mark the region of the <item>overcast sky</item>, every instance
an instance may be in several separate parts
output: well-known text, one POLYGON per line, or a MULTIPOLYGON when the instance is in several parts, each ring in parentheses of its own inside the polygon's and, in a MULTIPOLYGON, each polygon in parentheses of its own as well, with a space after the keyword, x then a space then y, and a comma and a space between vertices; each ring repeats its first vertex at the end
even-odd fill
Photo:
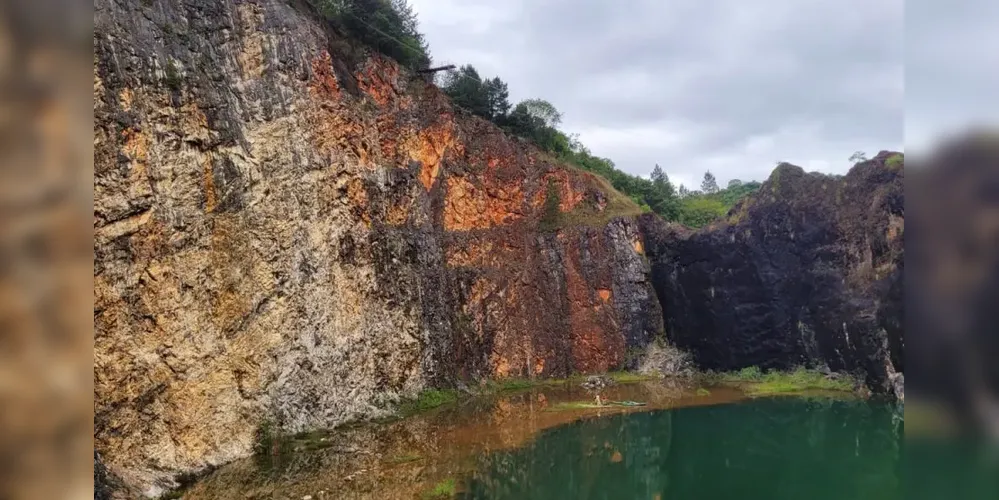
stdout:
POLYGON ((764 179, 778 161, 789 161, 811 170, 841 173, 851 167, 847 159, 857 149, 872 155, 883 149, 903 150, 903 138, 910 150, 970 120, 996 118, 999 111, 994 95, 999 82, 999 30, 991 29, 999 16, 999 2, 984 0, 653 0, 412 0, 436 61, 474 65, 484 77, 499 76, 509 84, 512 102, 531 97, 546 98, 564 113, 563 130, 578 134, 594 153, 612 159, 623 171, 646 176, 658 162, 675 181, 697 187, 705 169, 713 171, 722 185, 730 179, 764 179))
POLYGON ((905 143, 909 153, 923 151, 935 143, 935 139, 965 130, 967 126, 996 125, 999 121, 999 32, 996 28, 999 17, 999 3, 992 0, 907 0, 905 4, 905 143))
POLYGON ((592 153, 612 159, 621 170, 646 176, 658 162, 675 182, 698 187, 704 172, 711 169, 723 186, 730 179, 765 179, 778 161, 789 161, 811 170, 842 173, 850 167, 848 157, 858 149, 872 155, 883 149, 902 149, 904 92, 903 0, 629 0, 412 0, 435 61, 473 64, 485 78, 497 75, 509 84, 512 102, 535 96, 551 101, 564 114, 563 130, 579 134, 592 153))

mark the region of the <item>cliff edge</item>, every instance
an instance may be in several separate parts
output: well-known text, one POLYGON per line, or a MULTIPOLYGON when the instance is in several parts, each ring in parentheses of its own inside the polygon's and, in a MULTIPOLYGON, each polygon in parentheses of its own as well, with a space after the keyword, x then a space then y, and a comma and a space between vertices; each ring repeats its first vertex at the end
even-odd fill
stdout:
POLYGON ((95 439, 102 473, 150 496, 175 485, 175 476, 250 454, 256 428, 266 420, 294 432, 387 413, 392 403, 423 388, 487 378, 556 376, 624 367, 629 347, 642 347, 663 328, 637 226, 633 208, 601 179, 550 160, 532 146, 509 137, 489 123, 461 112, 437 89, 383 57, 367 53, 321 24, 306 2, 277 0, 233 2, 96 0, 94 20, 95 439))

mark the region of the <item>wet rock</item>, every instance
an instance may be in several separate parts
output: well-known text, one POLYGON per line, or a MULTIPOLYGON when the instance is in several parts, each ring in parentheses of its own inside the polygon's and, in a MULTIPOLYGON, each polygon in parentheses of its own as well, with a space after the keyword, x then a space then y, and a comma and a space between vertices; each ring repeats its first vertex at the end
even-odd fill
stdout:
POLYGON ((663 310, 668 337, 678 346, 691 352, 701 369, 734 370, 754 365, 766 369, 790 369, 800 365, 859 375, 876 392, 888 392, 890 368, 902 370, 901 286, 904 218, 903 167, 895 153, 884 151, 871 160, 858 164, 845 177, 810 173, 790 164, 779 165, 757 193, 733 208, 727 219, 699 231, 690 231, 649 216, 641 217, 642 230, 653 271, 653 282, 663 310))

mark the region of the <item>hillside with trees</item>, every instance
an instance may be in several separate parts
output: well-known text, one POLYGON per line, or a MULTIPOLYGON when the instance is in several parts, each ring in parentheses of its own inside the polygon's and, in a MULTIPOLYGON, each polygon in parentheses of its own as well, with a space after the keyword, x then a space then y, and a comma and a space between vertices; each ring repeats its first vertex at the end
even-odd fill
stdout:
MULTIPOLYGON (((707 171, 699 191, 690 191, 682 186, 675 186, 661 167, 655 164, 649 178, 632 175, 618 169, 612 160, 594 155, 574 134, 568 134, 560 130, 562 115, 554 105, 541 98, 526 99, 514 105, 510 102, 508 85, 498 76, 484 77, 470 63, 437 74, 435 83, 460 107, 495 124, 507 132, 533 142, 536 146, 560 160, 603 177, 616 189, 628 197, 645 210, 654 212, 668 220, 696 228, 724 215, 740 199, 759 188, 759 182, 731 181, 725 189, 719 189, 714 175, 707 171)), ((419 30, 416 15, 405 0, 311 0, 334 27, 414 70, 424 70, 430 66, 429 47, 419 30)))

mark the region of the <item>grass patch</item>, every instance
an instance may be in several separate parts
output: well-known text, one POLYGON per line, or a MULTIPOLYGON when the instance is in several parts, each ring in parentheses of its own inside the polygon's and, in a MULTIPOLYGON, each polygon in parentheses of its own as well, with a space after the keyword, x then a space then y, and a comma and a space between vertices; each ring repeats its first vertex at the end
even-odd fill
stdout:
POLYGON ((764 375, 760 369, 756 366, 752 366, 741 369, 733 375, 739 380, 748 381, 760 381, 764 379, 764 375))
POLYGON ((755 383, 750 387, 749 392, 754 395, 776 394, 812 390, 851 391, 854 387, 854 381, 851 377, 841 376, 837 378, 829 378, 824 374, 816 371, 799 368, 791 372, 771 372, 764 374, 761 381, 755 383))
POLYGON ((698 388, 696 392, 697 396, 708 396, 712 393, 710 391, 704 388, 698 388))
POLYGON ((399 406, 399 411, 405 415, 410 415, 430 410, 445 405, 457 402, 459 398, 459 391, 452 389, 429 389, 420 393, 417 397, 403 401, 399 406))
POLYGON ((570 165, 569 170, 590 180, 606 197, 606 204, 601 211, 589 200, 585 200, 577 205, 572 211, 560 213, 560 226, 565 227, 603 227, 614 218, 621 217, 638 216, 646 211, 633 200, 616 189, 603 177, 570 165))
POLYGON ((887 159, 885 163, 888 168, 892 170, 896 170, 902 167, 904 162, 904 158, 903 154, 898 153, 891 156, 887 159))
POLYGON ((753 366, 734 372, 717 374, 713 373, 705 374, 706 379, 712 382, 734 384, 738 385, 749 394, 754 396, 791 393, 814 390, 851 392, 857 383, 853 377, 841 374, 837 377, 832 378, 821 372, 800 367, 792 371, 772 371, 764 373, 757 367, 753 366))
POLYGON ((486 389, 492 392, 508 392, 524 390, 539 386, 559 384, 561 382, 557 379, 535 379, 537 380, 515 378, 490 381, 486 389))
POLYGON ((835 377, 828 377, 825 373, 800 367, 792 371, 776 371, 764 372, 754 365, 735 372, 708 372, 700 374, 701 382, 707 385, 716 384, 737 385, 751 395, 762 395, 800 392, 812 390, 837 391, 851 392, 856 387, 856 379, 848 375, 840 374, 835 377))
MULTIPOLYGON (((589 375, 576 374, 566 378, 527 379, 521 378, 512 378, 488 381, 485 385, 483 394, 511 392, 541 387, 580 383, 586 379, 589 375)), ((657 380, 657 376, 628 371, 606 372, 606 376, 616 383, 626 383, 657 380)))
POLYGON ((438 499, 453 498, 457 492, 457 487, 455 479, 451 478, 447 478, 439 482, 431 489, 423 494, 422 497, 426 499, 438 499))

